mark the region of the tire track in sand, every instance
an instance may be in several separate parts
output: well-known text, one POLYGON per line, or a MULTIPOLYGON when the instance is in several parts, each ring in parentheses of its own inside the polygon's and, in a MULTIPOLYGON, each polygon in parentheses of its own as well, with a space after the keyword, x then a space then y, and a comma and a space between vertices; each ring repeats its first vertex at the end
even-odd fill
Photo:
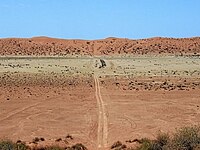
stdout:
POLYGON ((105 148, 107 147, 108 139, 108 124, 107 117, 105 109, 105 104, 102 98, 100 88, 98 77, 95 75, 94 74, 95 88, 95 95, 97 100, 98 108, 98 128, 97 139, 98 149, 105 148))

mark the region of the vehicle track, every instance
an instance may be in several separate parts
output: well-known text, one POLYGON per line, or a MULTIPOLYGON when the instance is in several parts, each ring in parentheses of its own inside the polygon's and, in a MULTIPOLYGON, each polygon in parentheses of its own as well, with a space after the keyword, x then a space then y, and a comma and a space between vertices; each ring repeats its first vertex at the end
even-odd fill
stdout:
POLYGON ((94 74, 95 88, 95 95, 97 100, 98 108, 98 116, 99 114, 98 121, 98 128, 97 139, 98 149, 106 148, 107 147, 108 139, 108 124, 107 117, 105 109, 105 104, 102 98, 100 89, 99 80, 97 76, 95 75, 94 74))
POLYGON ((4 117, 5 118, 0 119, 0 121, 3 121, 12 117, 24 111, 36 106, 42 103, 40 102, 32 105, 30 105, 26 107, 24 107, 16 111, 13 111, 9 114, 4 117))

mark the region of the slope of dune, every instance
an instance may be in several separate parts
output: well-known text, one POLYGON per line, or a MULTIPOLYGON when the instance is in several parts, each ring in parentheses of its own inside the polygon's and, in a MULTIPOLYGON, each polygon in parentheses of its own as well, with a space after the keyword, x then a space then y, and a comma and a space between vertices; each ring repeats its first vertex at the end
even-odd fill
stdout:
POLYGON ((188 38, 174 39, 176 38, 160 38, 160 37, 145 39, 135 40, 116 38, 112 37, 100 40, 77 40, 73 39, 71 40, 59 39, 44 37, 35 37, 33 38, 12 38, 0 39, 0 55, 32 55, 50 55, 54 56, 54 55, 58 56, 75 55, 90 55, 88 56, 97 55, 107 55, 132 54, 136 55, 149 54, 176 54, 180 55, 189 54, 200 54, 200 37, 188 38))

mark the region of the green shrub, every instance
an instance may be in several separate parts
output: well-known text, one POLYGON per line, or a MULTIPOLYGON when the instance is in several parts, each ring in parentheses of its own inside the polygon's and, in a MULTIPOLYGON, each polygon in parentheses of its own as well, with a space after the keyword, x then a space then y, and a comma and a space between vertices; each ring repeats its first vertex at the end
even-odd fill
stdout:
POLYGON ((15 145, 12 141, 6 140, 4 142, 4 140, 0 142, 0 150, 14 150, 15 149, 15 145))
POLYGON ((190 127, 185 127, 178 129, 176 133, 174 135, 171 141, 171 142, 168 147, 171 149, 182 150, 194 150, 200 143, 200 127, 198 126, 194 126, 190 127))
POLYGON ((137 147, 137 150, 163 150, 163 146, 165 146, 160 144, 162 143, 160 143, 156 140, 151 140, 146 138, 144 139, 143 140, 140 145, 141 146, 137 147))
POLYGON ((137 150, 151 150, 152 146, 152 141, 151 140, 147 138, 143 138, 143 140, 142 138, 140 142, 141 144, 138 148, 137 146, 137 150))
POLYGON ((156 138, 155 142, 157 143, 162 147, 166 145, 170 142, 170 138, 168 134, 164 133, 159 133, 156 138))
POLYGON ((192 126, 190 127, 184 127, 177 130, 175 134, 170 138, 168 134, 158 134, 157 138, 155 140, 151 140, 146 138, 139 140, 140 142, 140 146, 136 149, 139 150, 200 150, 200 127, 198 126, 192 126))
POLYGON ((28 146, 27 146, 23 143, 17 143, 16 145, 15 143, 16 150, 28 150, 29 149, 28 146))
POLYGON ((74 145, 68 150, 88 150, 83 144, 79 143, 74 145))
POLYGON ((1 141, 0 142, 0 150, 28 150, 28 147, 23 143, 13 143, 12 141, 8 140, 3 140, 1 141))

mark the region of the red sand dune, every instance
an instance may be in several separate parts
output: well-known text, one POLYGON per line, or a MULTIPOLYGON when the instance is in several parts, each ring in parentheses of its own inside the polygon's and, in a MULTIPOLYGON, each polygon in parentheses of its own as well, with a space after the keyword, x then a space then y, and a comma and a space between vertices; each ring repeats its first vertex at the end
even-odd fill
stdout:
POLYGON ((69 55, 101 55, 124 54, 179 54, 177 55, 184 54, 200 54, 200 37, 174 39, 176 38, 163 38, 159 37, 146 39, 135 40, 115 38, 108 38, 100 40, 71 40, 59 39, 44 37, 36 37, 34 38, 14 38, 0 39, 0 55, 56 55, 60 56, 69 55))

